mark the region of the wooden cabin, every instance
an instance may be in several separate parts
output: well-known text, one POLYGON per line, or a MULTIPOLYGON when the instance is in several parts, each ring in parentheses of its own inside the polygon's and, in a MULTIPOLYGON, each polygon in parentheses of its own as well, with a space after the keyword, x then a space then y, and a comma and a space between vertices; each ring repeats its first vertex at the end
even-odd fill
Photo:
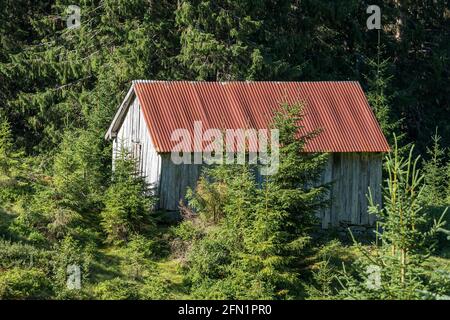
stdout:
POLYGON ((331 154, 322 176, 322 182, 333 182, 330 192, 331 206, 319 213, 323 228, 334 227, 341 225, 373 225, 375 218, 367 213, 367 194, 370 187, 375 200, 381 204, 382 154, 389 151, 389 146, 358 82, 200 82, 178 81, 147 81, 139 80, 134 82, 112 121, 105 138, 113 141, 113 162, 124 147, 138 160, 139 170, 149 183, 154 186, 159 200, 159 209, 178 210, 179 201, 184 198, 187 188, 195 186, 201 172, 201 164, 174 164, 170 155, 175 142, 171 140, 171 132, 182 127, 192 132, 194 121, 202 121, 203 128, 235 129, 240 128, 269 128, 274 112, 279 109, 281 103, 304 103, 303 134, 320 128, 321 133, 306 144, 305 152, 326 152, 331 154))

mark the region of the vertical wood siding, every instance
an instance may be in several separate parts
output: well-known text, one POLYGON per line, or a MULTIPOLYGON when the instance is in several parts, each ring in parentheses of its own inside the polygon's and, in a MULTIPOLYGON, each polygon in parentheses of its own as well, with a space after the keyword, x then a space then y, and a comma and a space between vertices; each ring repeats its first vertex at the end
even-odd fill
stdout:
POLYGON ((190 164, 182 164, 176 165, 171 160, 171 154, 166 153, 162 155, 162 166, 159 190, 159 207, 169 210, 178 210, 180 201, 185 202, 185 197, 187 188, 195 188, 196 185, 201 173, 202 165, 190 164))
MULTIPOLYGON (((319 184, 332 184, 327 196, 331 205, 317 212, 324 229, 341 225, 371 225, 375 223, 376 217, 369 215, 367 210, 368 203, 367 196, 370 187, 375 203, 381 204, 382 162, 382 155, 378 153, 337 153, 331 154, 320 180, 319 184)), ((178 210, 180 199, 184 201, 187 187, 194 188, 201 173, 201 165, 189 165, 185 164, 175 165, 170 158, 170 154, 163 154, 159 196, 160 196, 160 207, 169 210, 178 210)), ((257 174, 258 183, 262 181, 262 177, 257 174)))
POLYGON ((368 202, 367 197, 369 187, 375 202, 381 205, 382 195, 381 196, 382 173, 382 154, 378 153, 335 153, 330 155, 329 161, 322 175, 320 183, 333 183, 328 196, 330 200, 330 206, 319 213, 322 223, 322 228, 336 227, 342 224, 355 225, 375 225, 376 217, 368 214, 367 210, 368 202))
POLYGON ((156 151, 150 137, 138 99, 135 99, 131 104, 119 131, 118 130, 117 136, 113 141, 113 167, 116 160, 120 156, 123 149, 131 153, 138 162, 138 166, 137 171, 143 176, 144 176, 148 184, 157 192, 161 169, 161 157, 156 151))

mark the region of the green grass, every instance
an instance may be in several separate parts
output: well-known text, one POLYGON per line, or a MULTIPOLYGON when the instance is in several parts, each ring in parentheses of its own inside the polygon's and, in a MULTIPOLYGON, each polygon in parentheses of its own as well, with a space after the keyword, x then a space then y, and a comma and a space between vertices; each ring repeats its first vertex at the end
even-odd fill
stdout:
POLYGON ((160 271, 160 275, 169 285, 169 289, 171 293, 171 299, 185 300, 190 299, 189 293, 184 283, 184 277, 181 272, 181 266, 179 260, 175 259, 169 260, 161 261, 157 263, 160 271))
POLYGON ((92 282, 99 282, 112 279, 123 275, 120 269, 120 262, 123 258, 116 252, 117 250, 108 249, 104 249, 100 250, 96 253, 95 260, 93 263, 92 274, 92 282))
MULTIPOLYGON (((125 278, 126 276, 121 268, 121 263, 124 258, 125 252, 124 248, 110 247, 98 250, 96 254, 91 273, 91 283, 89 287, 95 286, 97 284, 104 281, 113 279, 118 277, 125 278)), ((180 299, 184 300, 189 299, 189 293, 184 283, 184 278, 181 272, 181 265, 179 260, 164 258, 156 261, 157 271, 158 275, 167 285, 170 292, 170 299, 180 299)))

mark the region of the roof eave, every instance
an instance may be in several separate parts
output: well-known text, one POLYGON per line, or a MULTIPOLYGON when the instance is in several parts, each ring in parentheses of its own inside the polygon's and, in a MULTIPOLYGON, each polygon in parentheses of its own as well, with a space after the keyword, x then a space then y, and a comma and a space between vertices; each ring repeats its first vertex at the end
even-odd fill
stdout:
POLYGON ((134 85, 132 84, 125 98, 120 106, 117 111, 105 135, 105 140, 110 140, 114 139, 117 135, 117 133, 120 128, 124 118, 125 117, 131 102, 135 95, 134 89, 134 85))

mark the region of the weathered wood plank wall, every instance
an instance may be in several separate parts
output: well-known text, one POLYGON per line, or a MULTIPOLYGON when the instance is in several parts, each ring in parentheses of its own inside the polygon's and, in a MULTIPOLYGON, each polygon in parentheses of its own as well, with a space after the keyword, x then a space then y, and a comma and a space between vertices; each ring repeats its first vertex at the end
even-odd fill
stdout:
POLYGON ((154 146, 137 99, 135 99, 130 105, 126 116, 117 134, 117 136, 113 141, 113 167, 117 158, 121 156, 122 150, 124 149, 131 153, 138 161, 139 165, 137 169, 142 176, 146 177, 146 181, 158 192, 157 188, 159 184, 159 180, 161 171, 161 156, 157 152, 154 146))
POLYGON ((332 183, 331 189, 328 196, 331 203, 329 207, 323 210, 318 214, 321 218, 323 228, 337 227, 342 224, 353 225, 372 225, 376 222, 376 217, 369 215, 367 211, 368 202, 367 197, 369 187, 375 202, 381 205, 382 161, 382 155, 378 153, 332 153, 322 175, 320 183, 332 183))
MULTIPOLYGON (((368 203, 367 196, 369 186, 376 203, 381 204, 382 155, 374 153, 336 153, 330 155, 328 162, 322 174, 320 183, 332 183, 328 196, 331 202, 329 207, 321 210, 318 214, 321 219, 323 228, 337 227, 341 225, 374 225, 375 217, 368 214, 367 209, 368 203)), ((185 194, 188 187, 194 188, 201 173, 202 165, 175 165, 170 158, 170 154, 163 154, 159 194, 160 207, 169 210, 177 210, 180 199, 185 200, 185 194)))
POLYGON ((177 165, 172 162, 170 154, 161 154, 162 162, 162 167, 159 188, 159 207, 168 210, 178 210, 180 201, 181 200, 185 202, 185 196, 188 187, 195 188, 196 185, 201 173, 202 165, 190 164, 181 164, 177 165))

